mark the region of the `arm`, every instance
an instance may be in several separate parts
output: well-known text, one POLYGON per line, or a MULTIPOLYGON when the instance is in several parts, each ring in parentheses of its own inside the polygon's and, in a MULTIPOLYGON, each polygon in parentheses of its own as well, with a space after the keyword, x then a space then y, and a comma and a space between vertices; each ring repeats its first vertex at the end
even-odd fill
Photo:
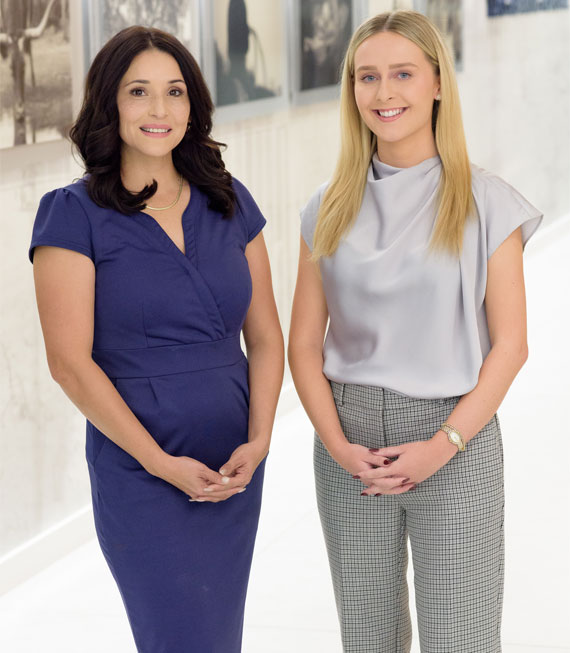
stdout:
MULTIPOLYGON (((472 439, 490 420, 496 412, 513 381, 527 359, 526 310, 523 269, 521 230, 517 228, 497 249, 489 259, 485 302, 490 338, 492 346, 481 368, 477 384, 474 389, 462 397, 446 420, 461 432, 466 442, 472 439)), ((378 451, 383 456, 401 456, 389 467, 403 473, 416 482, 421 482, 445 465, 458 451, 457 447, 449 442, 445 432, 438 430, 429 441, 414 443, 378 451)), ((374 479, 366 472, 360 477, 368 482, 374 479)))
POLYGON ((208 496, 217 496, 219 491, 234 488, 240 490, 248 484, 256 468, 268 453, 275 414, 283 377, 284 363, 284 349, 283 338, 273 293, 270 266, 263 235, 259 233, 247 246, 245 252, 252 280, 252 297, 243 328, 249 366, 249 385, 250 389, 248 443, 238 447, 219 471, 229 480, 226 486, 211 486, 208 496))
MULTIPOLYGON (((328 317, 327 305, 317 265, 309 260, 310 253, 305 241, 301 238, 298 276, 294 299, 288 350, 288 359, 298 394, 309 417, 322 442, 332 457, 351 474, 355 474, 374 465, 381 465, 385 459, 370 453, 366 447, 349 443, 342 430, 329 382, 323 373, 323 343, 328 317)), ((403 477, 385 479, 380 483, 386 492, 401 484, 403 477)))
POLYGON ((163 478, 191 496, 196 496, 208 482, 220 482, 220 475, 198 462, 188 458, 174 457, 165 453, 131 411, 105 373, 92 359, 95 288, 95 267, 89 258, 77 252, 57 247, 40 246, 36 248, 34 256, 34 276, 39 314, 45 342, 48 364, 52 375, 69 398, 93 425, 137 460, 150 473, 163 478))

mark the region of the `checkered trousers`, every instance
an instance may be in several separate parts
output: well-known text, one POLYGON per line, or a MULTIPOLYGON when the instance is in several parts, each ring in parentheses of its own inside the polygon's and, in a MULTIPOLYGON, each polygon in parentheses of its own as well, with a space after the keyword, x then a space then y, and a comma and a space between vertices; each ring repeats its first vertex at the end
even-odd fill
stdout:
MULTIPOLYGON (((360 496, 363 486, 331 458, 319 438, 315 437, 314 462, 318 505, 329 558, 345 653, 408 653, 411 646, 411 628, 406 577, 408 536, 411 543, 419 636, 422 653, 499 653, 504 571, 503 513, 504 509, 502 441, 499 422, 496 414, 468 444, 465 452, 459 452, 442 468, 411 491, 400 495, 360 496)), ((381 388, 331 382, 332 390, 343 430, 349 441, 373 449, 429 439, 449 416, 460 397, 427 400, 406 397, 381 388)))

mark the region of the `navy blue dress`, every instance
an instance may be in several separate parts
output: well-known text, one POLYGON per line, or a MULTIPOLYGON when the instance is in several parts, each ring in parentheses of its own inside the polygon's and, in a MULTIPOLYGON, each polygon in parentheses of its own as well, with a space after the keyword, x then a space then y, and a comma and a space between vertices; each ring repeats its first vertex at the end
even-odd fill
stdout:
MULTIPOLYGON (((245 249, 266 222, 245 186, 233 179, 238 202, 234 217, 228 220, 208 207, 208 197, 195 186, 182 217, 186 254, 182 253, 154 218, 141 212, 129 216, 98 206, 89 198, 82 180, 46 194, 41 201, 34 226, 29 256, 33 262, 34 246, 49 245, 78 251, 94 261, 96 276, 93 356, 136 416, 166 453, 193 457, 217 471, 235 448, 248 440, 248 362, 240 347, 240 334, 250 301, 252 287, 245 249)), ((147 472, 137 461, 87 421, 86 449, 96 530, 100 545, 121 593, 139 652, 149 653, 235 653, 240 652, 245 598, 260 508, 264 463, 260 465, 246 491, 220 503, 191 503, 182 491, 147 472)))

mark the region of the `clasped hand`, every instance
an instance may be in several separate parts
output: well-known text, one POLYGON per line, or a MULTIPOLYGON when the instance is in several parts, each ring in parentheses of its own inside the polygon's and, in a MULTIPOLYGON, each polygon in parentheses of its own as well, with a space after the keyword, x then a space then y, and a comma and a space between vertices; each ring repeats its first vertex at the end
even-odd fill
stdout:
POLYGON ((410 490, 418 484, 431 476, 447 463, 450 458, 442 457, 441 453, 436 451, 431 440, 407 443, 399 446, 377 449, 369 449, 363 446, 349 443, 343 454, 337 457, 337 461, 356 479, 361 481, 366 487, 362 493, 364 495, 393 494, 401 494, 410 490))
POLYGON ((169 456, 164 469, 159 476, 176 487, 189 496, 191 500, 199 502, 218 502, 223 501, 238 493, 245 491, 247 485, 250 481, 256 469, 267 453, 263 447, 254 442, 248 442, 236 448, 229 459, 217 472, 195 459, 183 456, 169 456))

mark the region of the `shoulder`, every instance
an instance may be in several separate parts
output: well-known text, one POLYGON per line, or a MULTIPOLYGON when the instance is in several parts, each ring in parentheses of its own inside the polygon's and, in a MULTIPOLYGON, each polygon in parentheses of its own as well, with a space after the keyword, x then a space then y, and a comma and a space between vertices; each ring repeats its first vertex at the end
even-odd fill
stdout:
POLYGON ((305 242, 312 252, 313 246, 313 240, 319 211, 322 200, 330 182, 326 181, 315 190, 307 202, 301 210, 300 214, 301 222, 301 234, 305 242))
POLYGON ((259 233, 266 223, 265 219, 255 200, 250 192, 240 180, 232 176, 232 187, 235 193, 236 199, 235 213, 243 226, 248 243, 259 233))
POLYGON ((517 212, 524 216, 533 217, 540 213, 520 192, 499 176, 478 166, 471 164, 473 194, 479 210, 492 213, 499 211, 517 212))

